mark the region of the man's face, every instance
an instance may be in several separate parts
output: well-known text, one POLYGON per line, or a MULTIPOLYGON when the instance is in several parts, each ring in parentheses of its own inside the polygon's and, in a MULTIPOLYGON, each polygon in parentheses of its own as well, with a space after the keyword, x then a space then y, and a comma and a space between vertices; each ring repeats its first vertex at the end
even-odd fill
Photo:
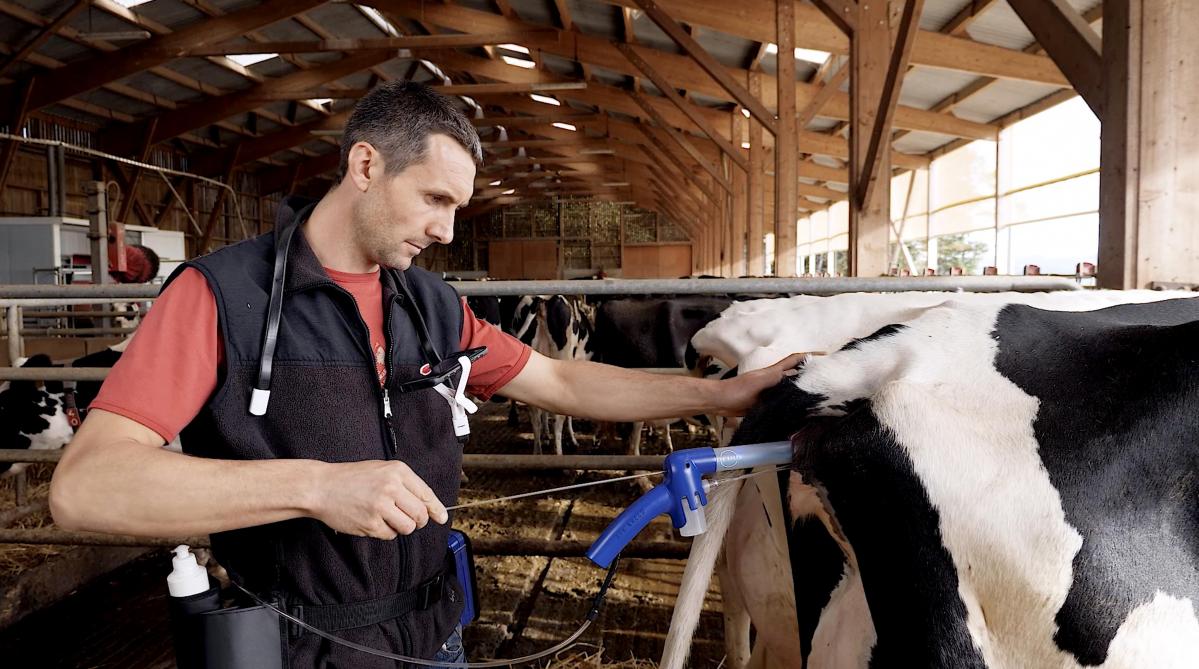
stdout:
POLYGON ((434 133, 427 140, 427 155, 423 161, 409 166, 397 174, 383 174, 382 162, 371 166, 371 183, 354 206, 353 221, 354 240, 361 252, 375 264, 404 270, 410 266, 414 257, 432 242, 448 244, 452 241, 454 220, 457 209, 465 205, 473 194, 475 165, 469 153, 451 137, 434 133))

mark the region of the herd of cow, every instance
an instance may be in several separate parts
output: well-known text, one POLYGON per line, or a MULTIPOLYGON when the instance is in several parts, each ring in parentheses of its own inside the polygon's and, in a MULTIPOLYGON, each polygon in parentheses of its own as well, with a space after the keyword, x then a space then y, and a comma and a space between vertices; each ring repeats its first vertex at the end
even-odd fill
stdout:
MULTIPOLYGON (((471 299, 472 308, 546 355, 639 367, 687 367, 709 377, 764 367, 793 352, 811 352, 797 374, 767 393, 746 418, 723 426, 724 437, 737 444, 790 439, 795 447, 792 467, 778 479, 758 476, 716 488, 708 504, 709 531, 694 540, 660 666, 683 668, 712 574, 720 574, 729 667, 1199 668, 1199 302, 1193 293, 1069 291, 1037 294, 906 293, 740 300, 726 298, 614 299, 596 304, 558 296, 505 300, 471 299)), ((57 431, 56 388, 11 383, 0 392, 0 414, 23 422, 3 421, 5 443, 39 447, 33 424, 57 431), (17 412, 20 405, 40 416, 36 422, 17 412)), ((550 418, 533 413, 538 453, 550 418)), ((569 418, 556 417, 551 432, 556 453, 569 418)))

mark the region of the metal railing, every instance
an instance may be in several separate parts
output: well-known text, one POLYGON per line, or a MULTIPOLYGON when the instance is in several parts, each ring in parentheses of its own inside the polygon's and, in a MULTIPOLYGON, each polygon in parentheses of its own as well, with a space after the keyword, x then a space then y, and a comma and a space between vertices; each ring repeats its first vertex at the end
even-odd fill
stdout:
MULTIPOLYGON (((957 291, 972 292, 1038 292, 1082 289, 1075 280, 1063 277, 1023 276, 935 276, 927 277, 765 278, 727 279, 627 279, 519 281, 448 281, 463 296, 490 296, 550 294, 577 295, 731 294, 779 294, 830 295, 859 292, 957 291)), ((160 285, 0 285, 0 306, 7 306, 11 300, 82 298, 82 303, 111 301, 139 301, 157 297, 160 285)))
MULTIPOLYGON (((1075 281, 1060 277, 950 277, 807 278, 530 281, 476 281, 450 282, 463 296, 584 295, 763 295, 798 294, 822 296, 861 292, 963 291, 970 292, 1044 292, 1082 289, 1075 281)), ((7 308, 6 326, 11 356, 21 341, 21 309, 76 304, 98 304, 153 300, 158 296, 159 285, 0 285, 0 308, 7 308)), ((665 456, 627 456, 468 454, 463 456, 464 469, 517 471, 546 470, 621 471, 651 471, 660 469, 665 456)), ((121 546, 173 546, 183 542, 198 546, 208 546, 207 537, 168 539, 117 536, 52 529, 17 530, 4 528, 19 519, 48 509, 46 500, 24 501, 24 485, 18 484, 18 507, 0 514, 0 543, 37 543, 121 546)), ((479 538, 472 541, 480 554, 563 556, 582 555, 586 548, 585 542, 551 542, 536 540, 479 538)), ((0 380, 101 381, 108 375, 108 368, 0 368, 0 380)), ((642 557, 686 557, 687 544, 677 542, 634 542, 625 553, 642 557)), ((0 449, 0 463, 58 463, 62 451, 15 449, 0 449)), ((683 373, 672 369, 654 369, 659 373, 683 373)))

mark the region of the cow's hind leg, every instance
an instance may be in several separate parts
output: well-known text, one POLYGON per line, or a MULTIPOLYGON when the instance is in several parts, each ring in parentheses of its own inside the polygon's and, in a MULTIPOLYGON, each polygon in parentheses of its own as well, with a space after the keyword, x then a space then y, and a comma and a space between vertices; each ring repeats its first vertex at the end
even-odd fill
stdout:
POLYGON ((750 633, 751 621, 738 586, 739 580, 730 574, 723 551, 716 564, 716 573, 720 586, 724 624, 726 664, 730 669, 746 669, 751 658, 750 643, 750 633))

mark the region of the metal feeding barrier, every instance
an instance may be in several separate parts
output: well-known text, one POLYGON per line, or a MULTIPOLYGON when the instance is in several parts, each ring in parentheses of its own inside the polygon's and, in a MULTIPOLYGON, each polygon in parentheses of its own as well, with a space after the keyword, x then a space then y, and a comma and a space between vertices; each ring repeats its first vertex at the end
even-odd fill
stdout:
MULTIPOLYGON (((1028 276, 936 276, 924 277, 685 279, 630 279, 524 281, 449 281, 462 296, 587 295, 741 295, 830 295, 864 292, 956 291, 967 292, 1044 292, 1082 289, 1076 281, 1062 277, 1028 276)), ((21 334, 32 332, 22 328, 22 309, 75 305, 90 305, 148 301, 158 297, 159 285, 0 285, 0 307, 8 310, 4 323, 12 360, 24 354, 21 334)), ((126 546, 174 546, 180 543, 207 547, 207 537, 161 539, 65 531, 52 528, 30 529, 3 529, 20 519, 47 510, 47 500, 26 501, 23 471, 17 479, 18 506, 0 514, 0 543, 126 546)), ((603 456, 581 455, 545 456, 506 454, 466 454, 463 458, 463 469, 516 471, 559 470, 590 472, 660 471, 665 456, 603 456)), ((479 538, 473 541, 477 553, 485 555, 533 555, 553 557, 584 556, 589 542, 524 539, 479 538)), ((106 368, 0 368, 0 381, 102 381, 110 371, 106 368)), ((633 542, 624 553, 630 557, 679 558, 687 556, 688 543, 674 542, 633 542)), ((62 451, 15 449, 0 449, 0 463, 58 463, 62 451)), ((75 334, 86 330, 48 329, 49 334, 75 334)), ((649 369, 657 373, 686 373, 676 369, 649 369)))

